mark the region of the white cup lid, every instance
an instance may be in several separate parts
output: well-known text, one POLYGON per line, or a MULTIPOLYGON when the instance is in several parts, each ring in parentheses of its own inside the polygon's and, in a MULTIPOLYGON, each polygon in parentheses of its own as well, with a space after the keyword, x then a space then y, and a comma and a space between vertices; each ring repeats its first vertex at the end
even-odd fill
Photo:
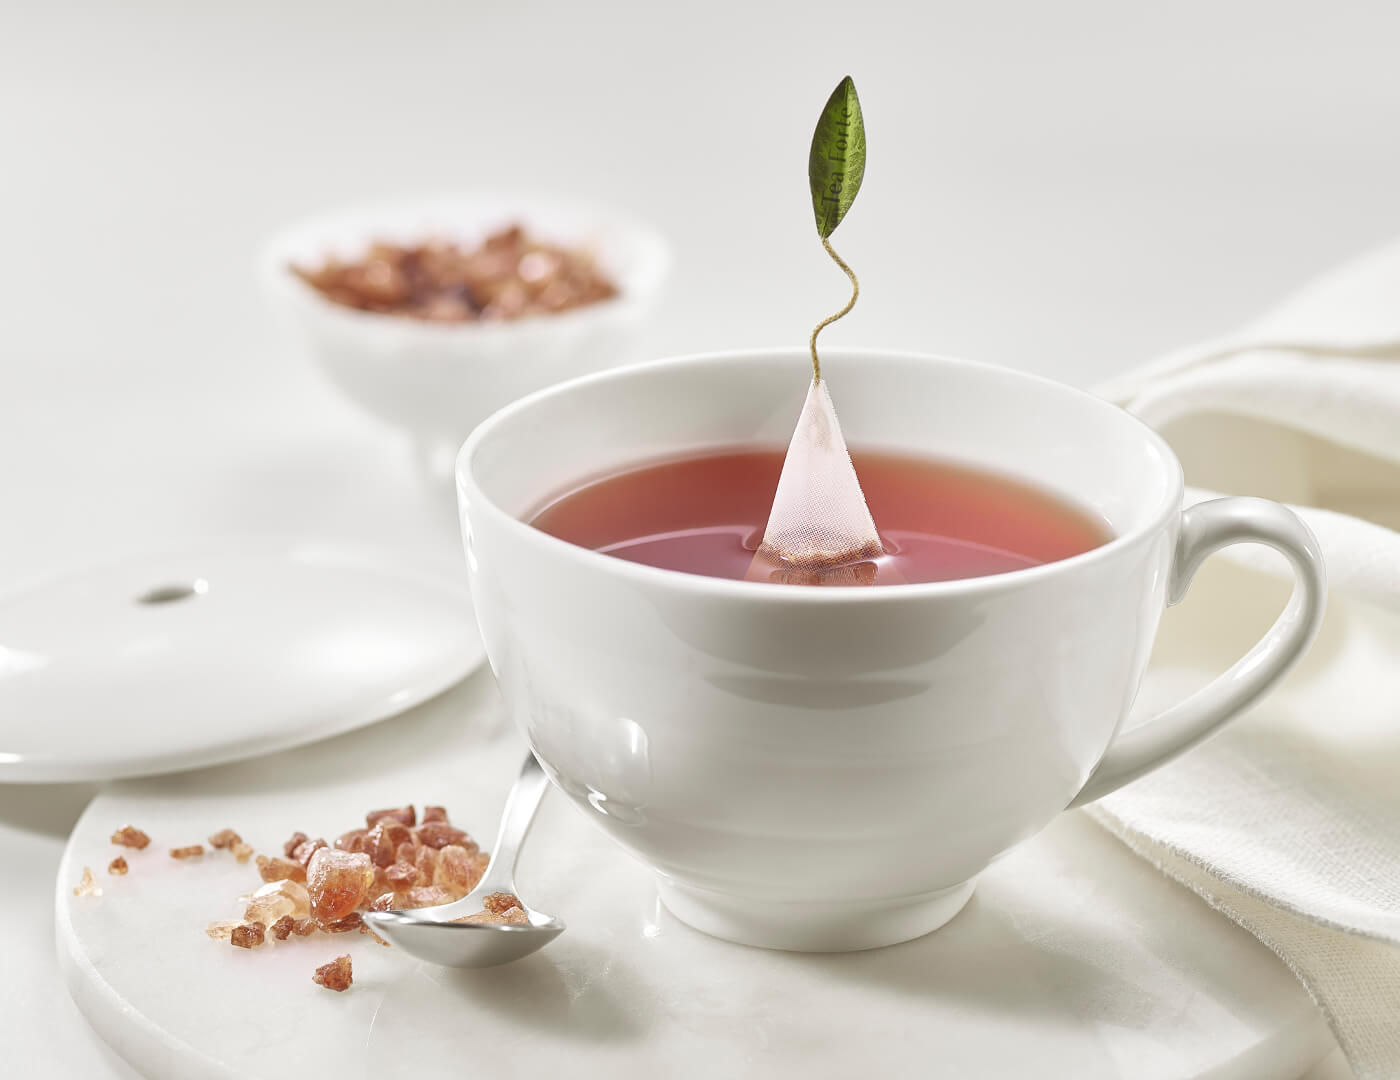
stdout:
POLYGON ((441 692, 475 668, 484 654, 464 584, 415 572, 381 556, 311 545, 268 548, 153 555, 92 567, 0 597, 0 783, 97 780, 174 771, 239 759, 321 739, 390 716, 441 692))

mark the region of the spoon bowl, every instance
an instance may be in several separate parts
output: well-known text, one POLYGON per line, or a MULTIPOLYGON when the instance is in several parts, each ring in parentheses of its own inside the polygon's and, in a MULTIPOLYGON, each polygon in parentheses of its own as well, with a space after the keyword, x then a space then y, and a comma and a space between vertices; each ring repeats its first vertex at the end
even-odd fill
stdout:
POLYGON ((566 929, 563 921, 529 909, 530 925, 445 922, 421 917, 423 912, 430 912, 435 909, 418 909, 410 911, 375 912, 366 916, 378 933, 394 945, 420 959, 446 966, 468 968, 492 967, 518 960, 546 945, 566 929))
POLYGON ((368 913, 364 918, 383 938, 419 959, 447 966, 470 968, 498 966, 522 958, 547 944, 566 929, 562 921, 520 902, 514 883, 514 872, 518 856, 549 782, 533 754, 527 754, 521 773, 508 796, 488 867, 480 882, 469 894, 448 904, 405 910, 368 913), (529 923, 472 923, 458 921, 483 909, 486 896, 506 892, 516 897, 529 923))

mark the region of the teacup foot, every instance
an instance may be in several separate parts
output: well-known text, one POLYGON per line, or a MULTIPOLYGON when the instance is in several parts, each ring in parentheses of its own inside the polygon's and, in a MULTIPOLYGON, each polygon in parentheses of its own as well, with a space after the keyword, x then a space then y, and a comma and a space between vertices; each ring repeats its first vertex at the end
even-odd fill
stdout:
POLYGON ((772 902, 697 888, 658 876, 658 894, 668 910, 680 920, 705 933, 741 944, 788 951, 839 952, 878 948, 918 938, 943 926, 961 911, 974 891, 975 879, 935 892, 897 900, 859 901, 772 902))

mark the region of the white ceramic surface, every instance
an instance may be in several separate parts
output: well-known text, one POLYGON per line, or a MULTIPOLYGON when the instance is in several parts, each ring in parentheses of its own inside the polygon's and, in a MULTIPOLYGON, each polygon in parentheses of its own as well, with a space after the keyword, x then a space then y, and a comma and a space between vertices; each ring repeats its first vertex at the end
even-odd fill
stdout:
POLYGON ((480 193, 329 212, 292 226, 271 240, 263 253, 261 270, 267 295, 335 384, 362 408, 412 434, 424 467, 432 474, 450 478, 453 455, 473 426, 507 402, 547 385, 634 359, 641 332, 669 270, 669 249, 658 232, 615 211, 523 197, 480 193), (357 311, 329 301, 289 270, 291 265, 318 267, 328 256, 355 257, 377 240, 411 242, 442 236, 472 248, 494 229, 517 222, 542 239, 595 252, 599 265, 619 287, 618 297, 561 313, 501 322, 443 324, 357 311))
POLYGON ((475 430, 459 455, 458 488, 474 601, 490 662, 516 720, 556 782, 603 829, 656 870, 664 902, 690 924, 734 941, 786 949, 839 950, 881 946, 931 932, 959 911, 988 863, 1040 829, 1071 802, 1092 800, 1185 750, 1261 695, 1297 660, 1317 632, 1325 596, 1316 541, 1288 510, 1263 500, 1226 499, 1181 513, 1182 471, 1164 442, 1129 414, 1086 393, 1010 370, 929 357, 831 349, 824 364, 848 442, 967 461, 1029 480, 1080 505, 1107 523, 1115 538, 1094 550, 1056 563, 984 578, 868 589, 814 589, 710 578, 647 567, 582 549, 529 527, 522 518, 573 482, 627 464, 709 447, 785 443, 807 387, 805 351, 781 350, 668 360, 573 382, 511 405, 475 430), (1120 740, 1114 737, 1136 694, 1165 604, 1180 599, 1203 558, 1236 541, 1269 543, 1293 560, 1300 587, 1260 644, 1209 687, 1120 740))
POLYGON ((942 1076, 999 1080, 1067 1076, 1082 1080, 1281 1080, 1298 1075, 1332 1046, 1305 993, 1264 947, 1157 874, 1080 815, 1069 815, 987 871, 974 900, 944 931, 909 944, 857 954, 813 956, 742 947, 695 932, 659 907, 651 876, 556 795, 547 797, 518 871, 521 891, 570 925, 546 950, 508 967, 471 973, 424 965, 357 935, 295 939, 247 952, 205 938, 202 927, 258 878, 226 855, 175 863, 164 849, 231 825, 265 851, 279 845, 291 828, 329 832, 369 808, 408 800, 442 802, 477 838, 490 837, 522 750, 484 670, 453 691, 394 721, 277 756, 187 774, 113 784, 88 807, 70 839, 56 885, 58 953, 71 992, 92 1025, 149 1080, 302 1080, 309 1075, 379 1078, 539 1077, 566 1071, 579 1080, 625 1077, 942 1076), (119 880, 104 874, 113 826, 129 821, 151 832, 153 843, 119 880), (341 996, 312 985, 313 967, 345 951, 353 957, 356 984, 341 996), (93 866, 105 894, 98 900, 71 896, 83 865, 93 866))
POLYGON ((457 682, 481 661, 482 651, 465 589, 457 582, 424 574, 397 561, 326 544, 244 541, 234 547, 136 557, 91 568, 0 595, 0 782, 43 782, 101 779, 170 772, 284 749, 368 724, 423 701, 457 682))

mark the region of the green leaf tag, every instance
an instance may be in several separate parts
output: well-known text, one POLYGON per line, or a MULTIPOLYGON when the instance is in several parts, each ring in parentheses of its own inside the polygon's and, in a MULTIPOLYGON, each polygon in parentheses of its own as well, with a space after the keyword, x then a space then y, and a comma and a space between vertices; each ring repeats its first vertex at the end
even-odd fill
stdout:
POLYGON ((865 167, 866 143, 861 110, 853 80, 848 75, 839 84, 825 105, 814 133, 809 156, 809 180, 818 234, 824 239, 831 235, 849 210, 860 188, 865 167))

